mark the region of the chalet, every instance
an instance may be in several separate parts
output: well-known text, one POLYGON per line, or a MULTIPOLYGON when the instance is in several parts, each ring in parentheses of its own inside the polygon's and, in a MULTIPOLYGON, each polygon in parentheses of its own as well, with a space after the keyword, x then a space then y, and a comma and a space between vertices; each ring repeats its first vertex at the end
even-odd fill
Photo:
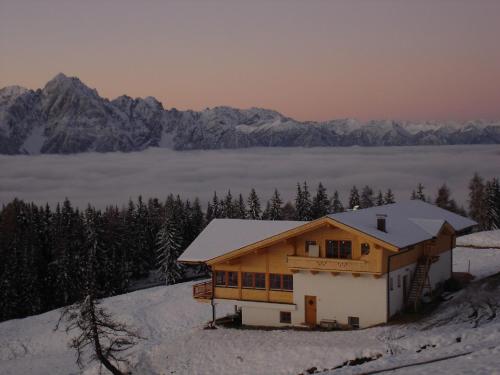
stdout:
POLYGON ((386 322, 408 305, 417 304, 423 295, 429 293, 452 276, 452 252, 457 234, 475 225, 473 221, 419 200, 404 202, 329 215, 310 222, 214 219, 178 259, 182 263, 205 263, 212 271, 211 281, 193 285, 193 296, 199 301, 211 302, 214 307, 218 304, 229 303, 241 310, 243 324, 262 326, 312 326, 328 324, 355 327, 366 327, 386 322))

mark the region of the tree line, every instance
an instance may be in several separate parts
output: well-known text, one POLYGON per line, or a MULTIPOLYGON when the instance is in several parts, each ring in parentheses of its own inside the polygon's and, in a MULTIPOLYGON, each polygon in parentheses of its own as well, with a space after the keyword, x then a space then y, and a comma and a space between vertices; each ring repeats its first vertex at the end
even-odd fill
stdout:
MULTIPOLYGON (((141 197, 121 208, 109 206, 99 210, 89 205, 84 211, 74 207, 68 199, 54 208, 48 205, 42 206, 16 199, 2 206, 0 213, 0 321, 36 314, 80 301, 83 296, 85 273, 91 261, 95 277, 96 299, 126 292, 135 281, 147 277, 151 270, 159 270, 167 285, 185 279, 186 273, 200 270, 188 270, 175 260, 213 218, 224 218, 310 221, 330 213, 394 203, 396 199, 391 189, 376 192, 368 185, 359 189, 353 185, 345 205, 336 190, 330 196, 321 182, 312 193, 307 182, 297 183, 295 200, 284 202, 277 188, 264 204, 254 188, 245 198, 241 193, 234 197, 230 190, 220 199, 216 191, 204 210, 199 199, 185 200, 171 194, 163 201, 153 198, 144 201, 141 197)), ((477 221, 481 230, 500 228, 500 186, 497 177, 486 181, 476 173, 469 183, 468 210, 457 204, 446 185, 440 187, 434 199, 427 195, 423 185, 419 184, 411 194, 411 199, 420 199, 457 213, 468 216, 477 221)))

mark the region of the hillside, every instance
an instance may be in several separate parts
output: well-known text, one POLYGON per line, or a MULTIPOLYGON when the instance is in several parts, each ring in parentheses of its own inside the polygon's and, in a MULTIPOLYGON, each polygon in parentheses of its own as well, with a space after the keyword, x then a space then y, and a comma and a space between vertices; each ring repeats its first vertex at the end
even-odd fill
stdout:
POLYGON ((29 90, 15 85, 0 90, 0 154, 34 154, 43 153, 66 154, 92 151, 101 152, 121 151, 126 152, 143 150, 149 147, 163 147, 178 150, 211 149, 232 149, 254 147, 294 147, 377 146, 438 145, 463 144, 500 144, 500 121, 437 122, 433 121, 417 122, 382 120, 363 122, 351 119, 340 119, 322 122, 298 121, 271 110, 258 108, 242 109, 221 106, 199 111, 167 109, 153 97, 134 99, 125 95, 112 100, 100 97, 97 91, 88 87, 77 78, 58 74, 41 89, 29 90))
MULTIPOLYGON (((146 339, 128 354, 135 374, 298 374, 314 367, 329 374, 353 374, 455 355, 459 357, 445 361, 401 369, 395 372, 401 374, 432 372, 436 374, 494 374, 500 367, 500 274, 492 275, 500 270, 500 249, 476 250, 461 248, 454 253, 454 269, 461 272, 470 259, 476 266, 470 270, 478 279, 467 288, 452 295, 429 317, 418 323, 390 325, 349 332, 315 332, 284 330, 265 331, 228 329, 204 330, 203 325, 211 316, 210 305, 193 302, 191 295, 191 283, 148 289, 106 299, 104 305, 128 323, 133 324, 146 339), (350 360, 369 357, 381 357, 359 366, 350 366, 330 370, 350 360)), ((68 339, 65 333, 53 331, 59 316, 58 310, 20 320, 8 321, 0 324, 0 371, 3 375, 26 374, 42 375, 78 374, 79 370, 74 363, 74 353, 66 347, 68 339)), ((94 365, 83 372, 88 375, 97 374, 98 368, 94 365)), ((222 315, 225 311, 219 307, 218 314, 222 315)), ((230 305, 225 312, 232 311, 230 305)))

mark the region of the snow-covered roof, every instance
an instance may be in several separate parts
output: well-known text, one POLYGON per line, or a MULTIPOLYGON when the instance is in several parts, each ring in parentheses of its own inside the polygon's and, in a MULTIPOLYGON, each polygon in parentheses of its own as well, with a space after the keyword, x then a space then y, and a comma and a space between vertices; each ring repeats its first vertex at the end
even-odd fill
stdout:
POLYGON ((442 226, 445 222, 452 226, 455 231, 461 231, 476 224, 474 221, 427 203, 420 200, 409 200, 403 202, 334 214, 329 215, 329 217, 339 222, 399 248, 403 248, 429 239, 437 235, 442 226), (376 214, 382 214, 386 215, 386 233, 377 229, 376 214))
POLYGON ((178 260, 188 262, 203 262, 217 257, 276 235, 300 226, 306 223, 301 221, 279 221, 257 220, 227 219, 214 219, 208 225, 183 253, 178 260))

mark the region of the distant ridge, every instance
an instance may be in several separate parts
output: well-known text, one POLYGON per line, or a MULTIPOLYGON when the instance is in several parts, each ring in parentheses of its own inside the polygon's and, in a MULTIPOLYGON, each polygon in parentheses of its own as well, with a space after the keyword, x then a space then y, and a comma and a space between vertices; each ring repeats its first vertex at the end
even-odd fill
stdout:
POLYGON ((43 89, 31 90, 16 86, 6 87, 0 90, 0 154, 28 154, 49 153, 64 154, 86 152, 139 151, 151 147, 161 147, 179 150, 210 149, 229 149, 253 147, 300 147, 380 146, 475 144, 500 144, 500 121, 438 122, 434 121, 418 122, 385 120, 369 121, 364 123, 351 119, 339 119, 325 122, 297 121, 272 110, 256 108, 242 109, 221 106, 200 111, 165 109, 161 103, 152 97, 134 99, 127 96, 121 96, 111 101, 100 96, 96 90, 88 87, 77 78, 60 73, 47 83, 43 89))

